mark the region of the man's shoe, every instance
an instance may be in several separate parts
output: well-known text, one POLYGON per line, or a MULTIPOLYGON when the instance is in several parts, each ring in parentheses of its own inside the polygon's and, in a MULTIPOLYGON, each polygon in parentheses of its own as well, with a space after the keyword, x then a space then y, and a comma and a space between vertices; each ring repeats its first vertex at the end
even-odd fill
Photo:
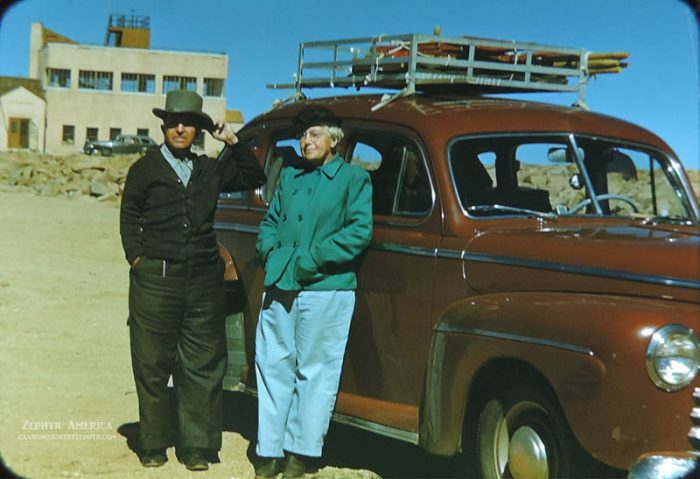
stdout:
POLYGON ((168 461, 165 449, 151 449, 149 450, 144 450, 140 457, 140 461, 143 467, 161 467, 168 461))
POLYGON ((209 469, 209 462, 204 451, 199 449, 187 449, 178 455, 178 459, 189 471, 205 471, 209 469))
POLYGON ((275 478, 282 470, 284 462, 282 458, 270 458, 259 465, 255 467, 255 479, 266 479, 275 478))
POLYGON ((288 454, 282 477, 286 479, 301 478, 305 476, 306 468, 305 464, 300 458, 293 454, 288 454))

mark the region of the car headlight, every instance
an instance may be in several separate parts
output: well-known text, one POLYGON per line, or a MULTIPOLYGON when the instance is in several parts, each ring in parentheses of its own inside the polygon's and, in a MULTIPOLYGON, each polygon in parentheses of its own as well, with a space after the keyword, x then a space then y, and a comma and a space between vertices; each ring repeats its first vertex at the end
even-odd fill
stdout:
POLYGON ((677 324, 670 324, 660 328, 653 333, 646 351, 646 366, 650 378, 657 387, 667 391, 677 391, 687 386, 696 377, 700 363, 700 344, 694 332, 687 327, 677 324))

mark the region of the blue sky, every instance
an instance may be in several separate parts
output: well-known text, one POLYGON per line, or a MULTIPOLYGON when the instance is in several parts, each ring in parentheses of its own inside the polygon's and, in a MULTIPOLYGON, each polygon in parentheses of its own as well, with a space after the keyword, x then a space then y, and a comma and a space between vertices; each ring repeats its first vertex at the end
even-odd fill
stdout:
MULTIPOLYGON (((266 84, 274 82, 290 82, 296 69, 298 43, 304 41, 361 37, 381 34, 432 33, 434 26, 440 25, 443 37, 464 35, 585 48, 592 51, 625 51, 630 53, 629 67, 620 74, 601 75, 588 85, 586 100, 592 110, 622 118, 652 130, 666 141, 689 168, 700 169, 700 87, 698 33, 697 20, 689 6, 679 0, 515 0, 431 0, 426 2, 399 0, 355 0, 351 2, 320 0, 198 0, 24 0, 11 7, 0 22, 0 76, 27 76, 30 24, 37 22, 80 43, 103 44, 109 14, 117 13, 151 16, 151 49, 221 52, 229 54, 229 73, 226 89, 228 107, 241 110, 247 120, 269 108, 274 99, 287 97, 292 91, 266 89, 266 84)), ((527 94, 525 98, 571 105, 576 99, 574 94, 527 94)), ((327 94, 328 90, 307 91, 311 98, 327 94)))

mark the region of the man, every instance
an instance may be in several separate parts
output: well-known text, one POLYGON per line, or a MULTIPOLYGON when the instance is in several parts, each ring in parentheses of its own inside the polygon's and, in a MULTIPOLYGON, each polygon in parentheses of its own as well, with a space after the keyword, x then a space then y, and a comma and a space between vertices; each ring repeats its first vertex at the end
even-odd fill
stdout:
POLYGON ((222 383, 226 365, 223 276, 224 266, 220 259, 213 224, 219 192, 251 189, 263 184, 265 176, 250 148, 240 142, 229 126, 223 122, 215 123, 202 109, 202 99, 196 92, 178 90, 167 93, 165 109, 153 108, 153 113, 163 120, 162 129, 165 141, 159 150, 149 152, 132 165, 128 173, 121 206, 120 231, 126 258, 130 265, 129 320, 132 364, 139 404, 141 459, 143 467, 161 467, 167 460, 166 450, 175 438, 178 459, 190 470, 206 470, 210 460, 221 447, 222 413, 222 383), (192 154, 191 147, 201 129, 226 144, 218 160, 192 154), (170 429, 170 406, 167 382, 172 373, 175 387, 178 425, 176 439, 170 429))
POLYGON ((257 453, 263 460, 256 468, 256 478, 272 478, 282 471, 285 478, 303 477, 306 469, 305 457, 320 457, 331 414, 334 407, 355 299, 356 278, 355 261, 370 242, 372 229, 371 182, 366 170, 345 162, 335 151, 343 136, 339 120, 327 108, 308 106, 295 117, 294 127, 299 139, 303 160, 282 170, 279 185, 260 228, 257 244, 258 257, 265 269, 265 293, 256 333, 256 373, 259 402, 259 423, 257 453))

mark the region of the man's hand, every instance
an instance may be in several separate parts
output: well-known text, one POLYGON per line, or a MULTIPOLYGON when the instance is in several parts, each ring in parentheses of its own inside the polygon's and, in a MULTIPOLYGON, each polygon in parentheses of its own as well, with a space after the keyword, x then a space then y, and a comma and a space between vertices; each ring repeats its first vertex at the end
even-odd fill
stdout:
POLYGON ((220 121, 214 123, 214 129, 211 133, 214 138, 218 140, 222 141, 229 145, 234 145, 238 142, 238 138, 233 131, 228 123, 224 121, 220 121))

